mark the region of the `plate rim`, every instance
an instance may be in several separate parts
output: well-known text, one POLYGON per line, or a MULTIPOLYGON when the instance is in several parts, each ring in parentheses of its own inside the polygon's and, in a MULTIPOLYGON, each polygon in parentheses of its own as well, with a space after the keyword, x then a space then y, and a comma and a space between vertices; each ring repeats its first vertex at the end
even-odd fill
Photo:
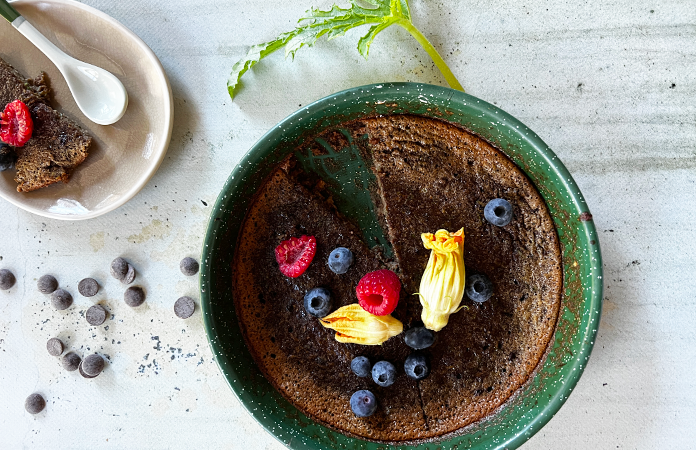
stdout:
POLYGON ((57 214, 38 208, 30 206, 0 191, 0 197, 19 208, 42 217, 68 221, 86 220, 98 217, 114 210, 122 206, 132 199, 147 184, 157 171, 163 161, 169 146, 173 129, 173 96, 170 82, 159 59, 148 45, 136 34, 116 19, 93 7, 74 0, 42 0, 38 1, 26 0, 12 0, 8 2, 13 6, 30 5, 45 3, 60 5, 68 5, 73 8, 80 9, 105 21, 121 31, 141 49, 142 53, 152 64, 160 80, 159 86, 166 87, 166 94, 164 98, 168 100, 164 102, 164 132, 160 134, 163 143, 156 149, 159 154, 158 158, 152 160, 147 170, 139 180, 116 201, 100 209, 92 210, 86 214, 57 214))

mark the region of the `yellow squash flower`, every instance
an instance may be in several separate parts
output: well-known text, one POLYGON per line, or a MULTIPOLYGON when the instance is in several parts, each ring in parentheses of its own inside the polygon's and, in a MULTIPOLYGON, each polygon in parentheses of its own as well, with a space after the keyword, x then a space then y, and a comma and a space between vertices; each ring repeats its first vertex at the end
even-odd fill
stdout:
POLYGON ((448 322, 450 314, 457 312, 463 296, 465 287, 465 269, 463 257, 464 232, 462 228, 454 234, 442 229, 434 233, 423 233, 421 237, 425 248, 432 251, 421 281, 419 296, 423 309, 421 318, 426 328, 435 331, 440 331, 448 322))
POLYGON ((336 331, 335 338, 338 342, 347 343, 353 343, 365 345, 380 345, 390 338, 399 334, 403 331, 403 324, 398 320, 394 318, 390 315, 378 316, 373 315, 367 312, 358 304, 352 304, 341 307, 333 313, 320 319, 323 326, 332 329, 336 331))

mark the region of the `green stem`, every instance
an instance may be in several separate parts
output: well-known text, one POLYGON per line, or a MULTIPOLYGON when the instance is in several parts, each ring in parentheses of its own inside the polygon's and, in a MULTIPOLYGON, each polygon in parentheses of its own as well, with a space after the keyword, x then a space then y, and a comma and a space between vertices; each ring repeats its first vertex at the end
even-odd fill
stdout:
POLYGON ((0 0, 0 16, 4 17, 7 21, 11 23, 19 17, 21 16, 6 0, 0 0))
POLYGON ((464 89, 438 52, 428 40, 410 21, 404 19, 397 22, 396 23, 406 29, 421 45, 430 56, 445 78, 450 87, 457 90, 464 91, 464 89))

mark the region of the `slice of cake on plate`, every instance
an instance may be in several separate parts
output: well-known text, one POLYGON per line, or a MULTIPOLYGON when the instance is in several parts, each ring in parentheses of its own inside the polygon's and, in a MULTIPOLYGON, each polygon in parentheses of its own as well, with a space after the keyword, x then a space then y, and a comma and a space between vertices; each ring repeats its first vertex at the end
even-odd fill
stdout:
POLYGON ((88 133, 72 120, 51 107, 49 98, 50 90, 44 73, 33 79, 27 79, 0 57, 0 108, 4 109, 5 105, 18 99, 27 104, 34 124, 33 136, 21 147, 16 147, 17 158, 15 179, 18 192, 29 192, 60 181, 67 182, 74 169, 86 159, 92 139, 88 133))

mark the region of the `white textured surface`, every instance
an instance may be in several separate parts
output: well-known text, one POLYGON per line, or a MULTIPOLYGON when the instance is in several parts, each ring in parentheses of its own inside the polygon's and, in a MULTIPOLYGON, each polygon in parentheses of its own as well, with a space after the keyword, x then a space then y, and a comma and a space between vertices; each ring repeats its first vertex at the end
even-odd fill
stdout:
MULTIPOLYGON (((384 81, 444 82, 425 54, 404 30, 392 28, 377 37, 367 62, 353 48, 362 30, 299 52, 294 63, 274 55, 245 76, 243 89, 233 103, 226 94, 225 82, 231 66, 250 46, 291 28, 310 2, 269 0, 264 2, 155 0, 87 1, 135 31, 159 56, 169 76, 175 99, 175 127, 168 155, 152 181, 128 205, 95 220, 68 223, 39 218, 0 202, 0 267, 12 269, 19 281, 11 291, 0 291, 0 448, 184 448, 277 449, 283 448, 249 417, 228 389, 208 350, 199 310, 185 322, 173 316, 173 301, 185 293, 198 299, 196 279, 182 276, 177 263, 185 256, 199 257, 209 210, 233 166, 263 133, 300 106, 344 88, 384 81), (90 381, 62 370, 45 349, 45 340, 56 335, 81 352, 97 351, 110 357, 104 374, 90 381), (137 266, 137 283, 147 289, 147 303, 134 311, 122 302, 123 287, 108 275, 108 262, 120 254, 137 266), (91 275, 104 286, 94 301, 102 301, 115 316, 102 327, 89 327, 82 315, 93 300, 78 296, 77 281, 91 275), (74 294, 75 306, 64 312, 55 312, 35 287, 37 277, 51 272, 74 294), (23 411, 24 398, 36 390, 48 399, 46 411, 33 417, 23 411)), ((696 235, 696 10, 694 0, 553 2, 484 1, 456 2, 414 0, 411 5, 415 22, 437 47, 469 93, 499 106, 535 130, 564 161, 585 195, 599 232, 606 269, 604 312, 595 348, 582 379, 564 407, 524 448, 529 449, 695 448, 696 437, 696 281, 691 263, 696 235)))

